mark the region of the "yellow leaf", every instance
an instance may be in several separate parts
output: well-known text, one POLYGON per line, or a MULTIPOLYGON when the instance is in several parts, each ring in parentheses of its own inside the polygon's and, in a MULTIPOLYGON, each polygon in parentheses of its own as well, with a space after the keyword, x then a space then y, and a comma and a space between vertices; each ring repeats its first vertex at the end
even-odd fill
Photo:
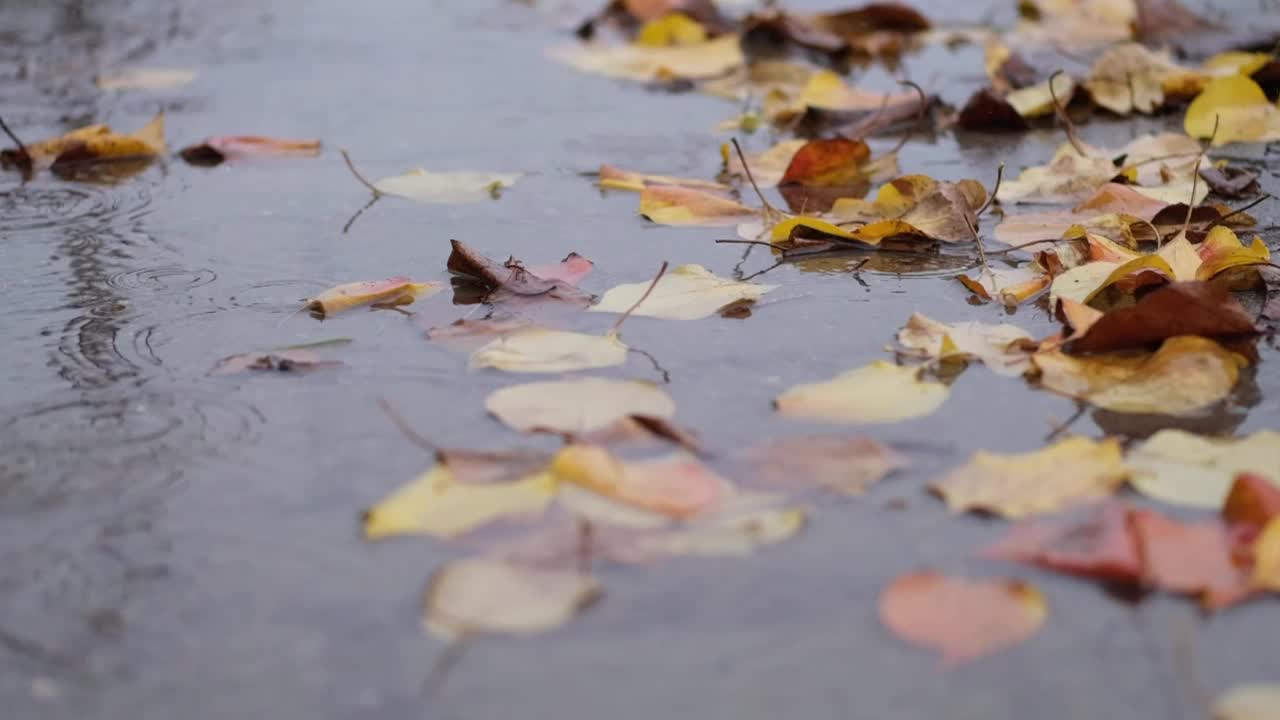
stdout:
POLYGON ((190 70, 178 69, 144 68, 137 68, 128 70, 100 75, 96 79, 97 86, 103 90, 165 90, 185 86, 194 80, 196 74, 190 70))
MULTIPOLYGON (((1269 521, 1253 545, 1254 559, 1255 566, 1253 580, 1256 586, 1275 592, 1280 593, 1280 516, 1276 516, 1269 521)), ((1276 688, 1276 701, 1280 703, 1280 688, 1276 688)), ((1280 707, 1274 704, 1273 708, 1280 707)))
POLYGON ((727 484, 693 456, 682 452, 646 461, 623 461, 603 447, 588 445, 570 445, 558 452, 551 464, 551 473, 559 482, 573 484, 622 503, 678 519, 693 517, 716 505, 725 497, 727 484))
POLYGON ((333 287, 306 301, 306 308, 314 313, 326 316, 335 314, 354 307, 373 303, 404 304, 412 303, 416 298, 429 296, 443 289, 441 283, 416 283, 406 277, 396 277, 378 281, 366 281, 347 283, 333 287))
POLYGON ((1130 483, 1144 494, 1169 503, 1216 510, 1221 509, 1237 473, 1250 471, 1265 475, 1275 473, 1280 466, 1280 432, 1260 431, 1243 438, 1205 438, 1176 429, 1163 429, 1129 452, 1127 462, 1136 472, 1130 483))
MULTIPOLYGON (((1278 716, 1276 710, 1280 705, 1280 684, 1273 685, 1237 685, 1216 700, 1213 707, 1213 720, 1275 720, 1278 716)), ((1272 523, 1272 528, 1277 524, 1272 523)))
POLYGON ((1251 245, 1246 248, 1232 230, 1219 224, 1211 229, 1197 251, 1202 263, 1195 273, 1195 279, 1207 280, 1231 268, 1269 263, 1271 255, 1269 249, 1260 237, 1255 235, 1251 245))
POLYGON ((540 515, 551 502, 555 494, 556 483, 548 473, 537 474, 516 482, 480 485, 457 483, 445 464, 437 464, 421 476, 400 488, 365 513, 364 530, 366 539, 376 539, 405 534, 422 534, 451 539, 502 518, 540 515))
MULTIPOLYGON (((632 315, 684 320, 692 320, 708 317, 724 306, 741 301, 755 301, 778 285, 762 285, 725 279, 715 275, 700 265, 690 264, 677 267, 659 279, 646 299, 633 311, 632 315)), ((611 289, 588 311, 623 313, 635 305, 652 284, 647 281, 642 283, 624 284, 611 289)))
POLYGON ((893 106, 904 103, 918 102, 918 96, 912 91, 891 95, 861 90, 848 86, 841 76, 829 70, 820 70, 812 75, 801 92, 799 100, 803 106, 832 111, 853 111, 878 110, 887 104, 893 106))
POLYGON ((496 338, 475 351, 470 358, 469 367, 473 369, 489 367, 511 372, 566 372, 576 370, 624 365, 629 349, 613 332, 603 336, 529 327, 496 338))
POLYGON ((963 322, 952 324, 942 323, 914 312, 897 336, 898 343, 912 355, 928 359, 972 358, 980 360, 997 374, 1012 376, 1022 375, 1030 366, 1030 353, 1016 346, 1019 342, 1032 340, 1030 335, 1020 328, 1009 324, 991 325, 975 322, 963 322))
MULTIPOLYGON (((809 141, 802 139, 792 139, 783 141, 761 153, 745 153, 750 171, 758 186, 764 188, 778 185, 785 173, 793 157, 809 141)), ((723 143, 720 149, 724 169, 727 174, 745 179, 746 175, 742 161, 729 143, 723 143)))
MULTIPOLYGON (((41 169, 53 166, 70 166, 105 161, 144 160, 163 154, 166 150, 164 135, 164 113, 160 112, 142 128, 130 134, 118 134, 106 125, 91 125, 71 131, 60 137, 27 144, 26 150, 33 169, 41 169)), ((6 156, 17 152, 6 149, 6 156)))
POLYGON ((608 165, 602 165, 599 171, 599 179, 598 184, 603 188, 608 189, 641 192, 649 185, 670 185, 713 190, 728 190, 729 186, 716 182, 697 179, 651 174, 646 174, 625 170, 608 165))
POLYGON ((949 388, 942 383, 921 379, 918 369, 897 366, 883 361, 876 361, 866 366, 845 372, 828 381, 798 385, 779 395, 774 402, 780 413, 788 417, 854 424, 896 422, 930 414, 940 407, 949 395, 949 388))
POLYGON ((793 537, 805 526, 807 518, 805 510, 797 508, 784 508, 716 513, 716 517, 698 521, 680 530, 640 534, 633 541, 628 551, 642 557, 687 556, 717 557, 722 556, 746 556, 763 546, 777 544, 793 537))
POLYGON ((507 387, 491 393, 485 401, 486 410, 510 427, 521 432, 539 431, 579 435, 606 428, 632 415, 640 415, 667 419, 674 415, 675 405, 669 395, 659 387, 647 382, 598 378, 583 378, 575 380, 536 382, 507 387))
POLYGON ((733 225, 756 215, 758 211, 722 196, 694 188, 660 185, 652 185, 643 187, 640 194, 639 213, 655 223, 666 225, 689 225, 722 226, 733 225))
POLYGON ((521 177, 521 173, 463 172, 433 172, 418 168, 401 175, 381 179, 374 183, 374 188, 383 193, 427 203, 458 204, 477 202, 496 198, 502 189, 510 187, 521 177))
POLYGON ((1204 62, 1202 68, 1210 74, 1215 76, 1232 75, 1251 76, 1270 62, 1273 57, 1268 53, 1256 53, 1237 51, 1227 51, 1215 55, 1204 62))
POLYGON ((717 77, 744 65, 744 59, 737 34, 728 34, 703 43, 671 47, 650 47, 639 45, 608 46, 596 43, 572 45, 549 50, 550 57, 582 71, 642 82, 650 82, 667 78, 700 79, 717 77))
POLYGON ((1213 137, 1214 146, 1235 142, 1268 142, 1280 139, 1280 109, 1268 101, 1262 88, 1252 79, 1238 75, 1216 78, 1209 82, 1204 89, 1189 105, 1184 121, 1184 128, 1189 135, 1200 138, 1213 137))
POLYGON ((453 561, 445 564, 434 574, 426 592, 424 625, 429 633, 454 643, 476 633, 530 635, 552 630, 567 622, 599 598, 603 592, 601 585, 592 577, 575 572, 524 567, 496 560, 478 558, 453 561))
POLYGON ((1054 100, 1055 94, 1059 102, 1065 103, 1075 91, 1075 81, 1067 74, 1060 74, 1033 85, 1009 92, 1004 99, 1020 116, 1030 119, 1055 113, 1054 100), (1052 91, 1049 85, 1053 80, 1052 91))
POLYGON ((1223 348, 1211 340, 1194 336, 1178 336, 1166 340, 1156 352, 1138 355, 1114 354, 1074 357, 1057 351, 1036 353, 1031 360, 1040 372, 1039 383, 1046 389, 1087 402, 1103 409, 1126 413, 1180 415, 1208 406, 1225 398, 1235 386, 1241 369, 1248 364, 1244 358, 1223 348))
POLYGON ((1096 501, 1110 496, 1131 474, 1122 462, 1122 451, 1118 440, 1108 438, 1100 442, 1074 436, 1032 453, 1005 455, 978 450, 967 464, 954 470, 933 484, 930 489, 943 497, 951 511, 980 510, 1011 518, 1054 512, 1068 506, 1096 501))
POLYGON ((1084 85, 1099 105, 1119 115, 1126 115, 1134 111, 1148 115, 1164 105, 1166 93, 1181 95, 1191 95, 1198 91, 1205 78, 1195 71, 1177 66, 1165 53, 1156 53, 1137 43, 1125 43, 1108 49, 1095 63, 1084 85))
POLYGON ((681 46, 695 45, 706 41, 708 36, 706 29, 699 23, 683 13, 675 12, 646 22, 639 30, 634 41, 638 45, 652 47, 681 46))

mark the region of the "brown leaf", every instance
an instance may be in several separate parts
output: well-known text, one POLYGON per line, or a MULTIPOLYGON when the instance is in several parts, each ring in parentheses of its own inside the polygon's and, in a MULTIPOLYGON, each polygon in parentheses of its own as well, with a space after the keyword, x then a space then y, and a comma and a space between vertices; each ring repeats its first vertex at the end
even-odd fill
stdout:
MULTIPOLYGON (((526 298, 535 297, 559 300, 585 306, 591 302, 591 297, 564 280, 541 277, 512 257, 500 265, 457 240, 451 240, 452 251, 447 261, 447 267, 451 272, 477 279, 486 287, 487 293, 483 301, 489 303, 496 303, 513 296, 526 298)), ((589 266, 590 262, 574 253, 563 262, 579 264, 584 262, 589 266)))
POLYGON ((178 153, 189 164, 200 166, 212 166, 217 165, 229 159, 257 156, 287 156, 312 157, 319 154, 321 144, 320 140, 296 140, 257 136, 218 136, 208 138, 200 143, 186 147, 178 153))
POLYGON ((1027 639, 1041 627, 1049 613, 1045 599, 1035 587, 1022 581, 1010 579, 973 580, 947 576, 937 572, 927 571, 903 575, 892 582, 881 595, 879 609, 881 620, 890 630, 907 642, 939 652, 944 665, 953 666, 963 664, 1006 649, 1027 639))
POLYGON ((1200 176, 1218 196, 1229 198, 1237 198, 1250 197, 1256 195, 1261 191, 1257 181, 1258 172, 1230 166, 1219 167, 1211 166, 1201 169, 1200 176))
POLYGON ((1255 336, 1258 332, 1250 315, 1228 291, 1217 285, 1208 282, 1190 281, 1166 285, 1142 297, 1136 305, 1113 309, 1094 322, 1082 336, 1068 341, 1063 348, 1070 353, 1104 352, 1128 348, 1141 348, 1156 345, 1169 338, 1184 335, 1230 340, 1255 336))
POLYGON ((855 495, 862 494, 872 485, 891 473, 909 465, 908 460, 888 446, 870 437, 834 435, 812 435, 780 438, 762 441, 740 452, 738 458, 749 467, 743 476, 753 478, 768 487, 819 488, 855 495))
POLYGON ((957 117, 957 124, 961 129, 983 132, 1024 132, 1030 127, 1026 120, 1006 101, 989 88, 983 88, 972 95, 957 117))
POLYGON ((1237 475, 1221 511, 1222 516, 1227 523, 1261 527, 1280 515, 1280 487, 1259 474, 1246 472, 1237 475))

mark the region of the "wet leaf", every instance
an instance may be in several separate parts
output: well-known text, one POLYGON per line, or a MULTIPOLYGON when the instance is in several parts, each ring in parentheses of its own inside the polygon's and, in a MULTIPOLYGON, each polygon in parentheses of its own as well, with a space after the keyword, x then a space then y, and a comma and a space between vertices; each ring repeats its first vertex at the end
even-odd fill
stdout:
POLYGON ((946 242, 973 242, 973 231, 969 228, 977 226, 976 212, 987 201, 987 191, 981 183, 970 178, 955 182, 939 181, 925 175, 902 175, 882 186, 871 203, 855 199, 843 199, 835 203, 830 215, 841 220, 866 222, 869 224, 855 231, 865 235, 871 234, 871 228, 890 219, 909 225, 915 233, 946 242))
MULTIPOLYGON (((1138 137, 1121 149, 1112 151, 1081 145, 1084 154, 1071 143, 1061 145, 1047 165, 1028 167, 1016 178, 1004 181, 997 192, 997 198, 1003 202, 1046 202, 1060 203, 1085 201, 1105 184, 1122 175, 1126 177, 1134 191, 1166 203, 1192 201, 1193 178, 1196 159, 1200 152, 1199 145, 1193 139, 1174 133, 1161 133, 1138 137), (1112 160, 1123 156, 1125 164, 1121 167, 1112 160)), ((1209 191, 1203 184, 1195 185, 1194 203, 1199 203, 1209 191)))
POLYGON ((372 185, 378 192, 426 203, 459 204, 478 202, 497 198, 502 190, 511 186, 521 177, 522 173, 462 172, 436 172, 418 168, 404 174, 378 180, 372 185))
POLYGON ((1055 518, 1027 520, 1017 523, 996 543, 986 549, 983 554, 988 557, 1039 566, 1059 572, 1117 582, 1138 583, 1143 575, 1141 551, 1129 527, 1128 507, 1120 503, 1110 502, 1089 510, 1084 520, 1055 518))
POLYGON ((549 631, 563 625, 601 597, 604 588, 594 578, 574 572, 530 568, 490 559, 477 558, 452 561, 441 566, 432 577, 425 596, 425 627, 431 634, 453 642, 476 633, 528 635, 549 631))
POLYGON ((871 151, 865 142, 841 137, 815 139, 801 146, 792 157, 779 182, 783 184, 791 183, 814 186, 837 186, 854 184, 863 177, 860 167, 870 159, 871 151))
POLYGON ((717 512, 711 517, 687 524, 683 529, 634 533, 627 542, 617 543, 613 554, 624 558, 630 562, 642 562, 669 557, 682 556, 717 557, 750 555, 761 548, 783 542, 797 535, 807 523, 807 513, 801 508, 773 508, 755 509, 748 507, 744 509, 727 509, 717 512))
POLYGON ((1280 479, 1274 482, 1260 473, 1244 472, 1236 476, 1223 504, 1221 513, 1225 521, 1232 525, 1251 525, 1255 527, 1262 527, 1280 515, 1280 479))
POLYGON ((395 277, 379 281, 366 281, 347 283, 333 287, 306 301, 306 309, 322 317, 333 315, 358 306, 376 303, 394 305, 409 304, 419 297, 427 297, 440 291, 443 286, 439 283, 416 283, 406 277, 395 277))
POLYGON ((1233 75, 1212 79, 1189 105, 1184 121, 1184 128, 1189 135, 1199 138, 1212 138, 1214 146, 1237 142, 1268 142, 1280 140, 1280 108, 1269 101, 1261 87, 1250 78, 1233 75))
POLYGON ((438 463, 448 468, 454 482, 466 485, 479 485, 517 482, 524 478, 541 474, 548 466, 552 457, 550 453, 533 450, 483 451, 443 447, 435 452, 438 463))
POLYGON ((1213 706, 1213 720, 1278 720, 1277 708, 1280 708, 1280 684, 1272 685, 1262 685, 1238 685, 1230 689, 1216 700, 1213 706))
POLYGON ((798 385, 784 392, 775 399, 775 406, 782 415, 794 418, 856 424, 896 422, 930 414, 940 407, 949 395, 949 389, 945 384, 922 378, 919 369, 899 366, 883 361, 877 361, 863 367, 848 371, 824 382, 798 385))
POLYGON ((498 315, 498 316, 476 320, 461 318, 446 326, 429 328, 426 333, 429 340, 473 349, 489 341, 493 336, 506 334, 532 326, 528 319, 507 315, 498 315))
POLYGON ((681 12, 673 12, 661 17, 652 19, 644 23, 637 33, 634 42, 638 45, 651 47, 684 46, 696 45, 707 41, 708 37, 707 29, 697 21, 681 12))
POLYGON ((1212 166, 1201 170, 1200 175, 1206 182, 1214 193, 1223 197, 1236 199, 1257 195, 1260 191, 1257 172, 1230 166, 1212 166))
POLYGON ((548 53, 551 57, 580 71, 641 82, 649 82, 674 79, 695 80, 719 76, 743 65, 745 61, 736 35, 725 35, 702 43, 665 47, 653 47, 641 45, 625 45, 611 46, 595 43, 552 48, 548 53))
MULTIPOLYGON (((586 306, 592 298, 565 280, 543 277, 533 271, 514 258, 509 258, 505 263, 500 264, 482 255, 472 248, 456 240, 450 240, 452 249, 447 261, 447 266, 450 272, 470 277, 480 282, 488 290, 482 302, 495 303, 514 297, 525 299, 542 298, 562 301, 586 306)), ((558 266, 547 268, 544 272, 565 277, 580 278, 589 273, 593 266, 589 260, 573 253, 558 266)))
POLYGON ((320 354, 308 349, 296 348, 264 352, 241 353, 221 359, 210 373, 218 375, 249 371, 301 372, 342 366, 344 362, 333 360, 325 360, 320 354))
POLYGON ((598 174, 600 187, 608 189, 640 192, 649 186, 659 185, 678 186, 709 190, 728 190, 729 186, 716 182, 698 179, 674 177, 665 175, 647 174, 625 170, 609 165, 602 165, 598 174))
POLYGON ((629 348, 612 332, 605 335, 595 335, 533 327, 526 327, 498 337, 475 351, 470 358, 469 365, 470 369, 491 368, 512 372, 534 372, 547 373, 616 366, 625 363, 629 348))
POLYGON ((1208 337, 1223 340, 1239 339, 1256 335, 1257 330, 1250 315, 1226 289, 1210 283, 1192 281, 1173 283, 1144 295, 1135 305, 1112 309, 1094 321, 1086 330, 1067 342, 1063 348, 1070 353, 1104 352, 1128 348, 1145 348, 1179 335, 1208 337))
POLYGON ((867 437, 832 435, 811 435, 779 438, 761 441, 738 453, 738 460, 747 467, 746 475, 769 487, 805 489, 818 488, 858 496, 892 472, 909 466, 907 458, 877 440, 867 437))
POLYGON ((674 415, 675 406, 669 395, 659 387, 647 382, 598 378, 582 378, 573 380, 538 382, 512 386, 495 391, 485 401, 485 408, 506 425, 521 432, 546 432, 580 435, 605 429, 632 416, 640 415, 667 419, 674 415))
POLYGON ((555 497, 555 480, 545 472, 531 475, 519 481, 496 484, 465 484, 458 481, 446 464, 439 463, 428 471, 391 494, 365 513, 363 523, 365 537, 370 540, 405 534, 422 534, 445 538, 452 538, 505 518, 529 518, 541 515, 555 497))
POLYGON ((998 300, 1007 307, 1015 307, 1033 298, 1049 287, 1053 279, 1041 269, 1030 264, 1017 268, 1004 268, 988 269, 975 278, 962 274, 956 279, 983 301, 998 300))
POLYGON ((721 226, 735 225, 756 215, 758 211, 723 196, 695 188, 659 185, 650 185, 641 190, 639 213, 651 221, 663 225, 688 225, 721 226))
POLYGON ((914 313, 897 335, 898 344, 911 356, 939 360, 979 360, 997 374, 1020 377, 1030 366, 1030 354, 1023 346, 1023 341, 1031 340, 1030 335, 1020 328, 1009 324, 991 325, 975 322, 947 324, 933 320, 919 313, 914 313))
POLYGON ((153 159, 166 151, 164 136, 164 115, 162 111, 143 127, 132 134, 120 134, 101 124, 87 126, 69 132, 62 136, 25 145, 25 154, 22 149, 0 150, 0 158, 6 166, 12 164, 22 169, 35 170, 50 168, 56 172, 62 169, 103 162, 116 162, 153 159))
POLYGON ((607 291, 597 304, 589 308, 590 312, 624 313, 635 305, 652 284, 652 293, 635 309, 632 315, 682 320, 693 320, 709 317, 725 306, 741 301, 754 301, 779 286, 735 281, 716 276, 702 266, 691 264, 677 267, 662 276, 654 286, 650 281, 619 285, 607 291))
POLYGON ((1024 581, 1008 579, 973 580, 926 571, 901 576, 892 582, 881 595, 879 610, 882 622, 900 638, 914 645, 938 652, 944 665, 954 666, 973 661, 1021 643, 1037 632, 1049 614, 1046 600, 1039 590, 1024 581))
POLYGON ((1275 593, 1280 593, 1280 516, 1272 518, 1263 528, 1256 540, 1252 548, 1254 556, 1254 571, 1251 579, 1254 586, 1275 593))
POLYGON ((1197 279, 1206 280, 1232 268, 1269 263, 1271 258, 1270 251, 1260 236, 1255 235, 1250 246, 1245 246, 1231 229, 1220 225, 1211 229, 1197 251, 1202 263, 1195 271, 1197 279))
POLYGON ((1039 374, 1039 384, 1045 388, 1107 410, 1126 413, 1178 415, 1193 412, 1224 399, 1235 386, 1241 369, 1248 364, 1244 358, 1223 348, 1212 340, 1191 336, 1178 336, 1165 341, 1156 352, 1143 354, 1115 354, 1075 357, 1057 351, 1036 353, 1031 359, 1039 374))
MULTIPOLYGON (((810 142, 802 139, 783 140, 762 153, 746 153, 747 164, 758 186, 763 188, 776 186, 781 182, 797 153, 810 142)), ((742 162, 729 144, 721 144, 721 154, 725 174, 745 179, 746 175, 742 162)))
POLYGON ((1217 510, 1222 508, 1238 474, 1247 472, 1262 473, 1274 472, 1280 465, 1280 432, 1260 431, 1243 438, 1205 438, 1175 429, 1166 429, 1158 432, 1129 453, 1127 463, 1136 472, 1129 482, 1144 494, 1169 503, 1217 510))
POLYGON ((552 475, 560 482, 574 484, 610 499, 677 519, 693 517, 713 507, 725 497, 727 484, 693 456, 686 453, 675 453, 661 458, 639 461, 624 461, 603 447, 586 445, 570 445, 557 454, 551 466, 552 475))
POLYGON ((1011 518, 1054 512, 1073 505, 1093 502, 1110 496, 1132 473, 1123 463, 1121 446, 1116 439, 1108 439, 1098 442, 1085 438, 1075 437, 1059 441, 1043 449, 1029 453, 1005 455, 978 450, 967 464, 951 472, 931 485, 931 489, 943 498, 952 511, 980 510, 1011 518))
POLYGON ((1125 43, 1110 48, 1095 62, 1084 85, 1097 104, 1119 115, 1126 115, 1134 111, 1149 115, 1166 103, 1166 95, 1188 97, 1198 92, 1206 79, 1198 72, 1178 66, 1166 53, 1157 53, 1137 43, 1125 43))
POLYGON ((196 76, 195 72, 183 69, 149 68, 136 68, 100 75, 95 79, 99 90, 167 90, 184 86, 192 82, 196 76))
POLYGON ((1207 609, 1216 609, 1235 604, 1249 595, 1252 590, 1249 574, 1245 568, 1237 567, 1232 561, 1232 544, 1224 525, 1217 521, 1184 523, 1147 510, 1132 510, 1129 514, 1129 523, 1140 545, 1144 562, 1144 580, 1164 590, 1198 597, 1207 609))
POLYGON ((258 156, 282 156, 313 157, 319 154, 322 142, 318 140, 298 140, 259 136, 217 136, 207 138, 200 143, 183 148, 179 154, 188 163, 201 166, 210 166, 219 164, 225 161, 258 156))

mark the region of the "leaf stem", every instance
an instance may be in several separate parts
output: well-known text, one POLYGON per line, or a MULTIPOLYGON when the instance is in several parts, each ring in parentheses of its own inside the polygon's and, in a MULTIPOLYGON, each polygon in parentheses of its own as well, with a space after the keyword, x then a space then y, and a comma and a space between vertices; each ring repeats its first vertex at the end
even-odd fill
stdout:
POLYGON ((346 149, 340 149, 340 152, 348 168, 355 178, 375 195, 375 199, 385 194, 380 190, 357 170, 346 149))
POLYGON ((657 273, 642 295, 615 322, 610 330, 610 334, 617 333, 620 327, 650 295, 668 268, 668 262, 664 260, 661 265, 657 273))

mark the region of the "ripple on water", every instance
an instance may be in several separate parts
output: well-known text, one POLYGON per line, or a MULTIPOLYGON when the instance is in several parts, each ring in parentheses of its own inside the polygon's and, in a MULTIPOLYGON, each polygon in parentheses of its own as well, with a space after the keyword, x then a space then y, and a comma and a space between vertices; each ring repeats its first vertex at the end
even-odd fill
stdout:
POLYGON ((138 269, 113 273, 106 278, 106 284, 110 287, 123 291, 141 291, 159 294, 188 291, 214 282, 218 276, 208 268, 192 269, 172 265, 138 269))
POLYGON ((327 287, 324 283, 312 280, 292 279, 275 279, 238 287, 229 298, 229 304, 234 307, 255 310, 270 313, 290 313, 299 311, 303 306, 305 299, 315 295, 327 287))
POLYGON ((131 502, 166 492, 181 481, 185 469, 194 459, 230 454, 238 447, 256 442, 264 418, 257 408, 231 394, 215 394, 186 390, 169 393, 143 391, 134 397, 112 398, 79 397, 8 410, 0 427, 0 514, 59 509, 67 505, 131 502))
POLYGON ((108 226, 138 220, 150 210, 151 194, 146 184, 136 183, 114 186, 73 183, 24 183, 0 192, 0 232, 10 232, 42 230, 80 225, 108 226))

